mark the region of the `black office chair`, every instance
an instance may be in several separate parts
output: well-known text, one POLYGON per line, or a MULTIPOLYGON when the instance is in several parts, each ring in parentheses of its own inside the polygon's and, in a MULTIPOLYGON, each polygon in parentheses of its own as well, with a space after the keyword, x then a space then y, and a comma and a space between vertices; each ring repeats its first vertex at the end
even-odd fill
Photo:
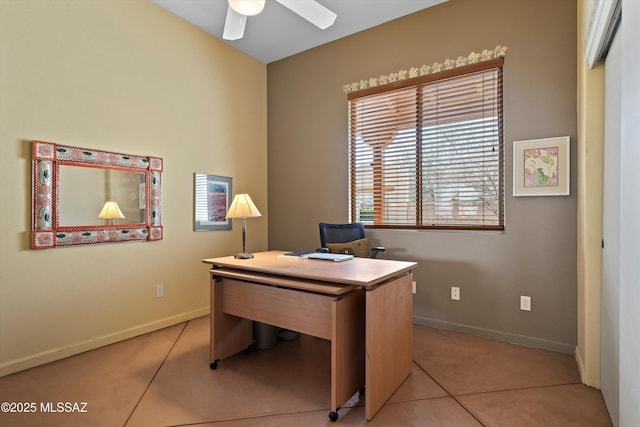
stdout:
POLYGON ((320 251, 325 252, 354 254, 355 256, 376 258, 379 252, 383 252, 387 249, 381 246, 370 248, 363 223, 334 224, 321 222, 319 226, 321 245, 320 251))

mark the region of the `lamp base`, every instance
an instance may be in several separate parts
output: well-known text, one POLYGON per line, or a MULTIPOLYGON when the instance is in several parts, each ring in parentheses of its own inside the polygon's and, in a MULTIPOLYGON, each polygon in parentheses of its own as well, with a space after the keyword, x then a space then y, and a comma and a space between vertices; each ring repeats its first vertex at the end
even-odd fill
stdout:
POLYGON ((252 253, 239 253, 234 255, 234 258, 239 259, 249 259, 254 258, 254 254, 252 253))

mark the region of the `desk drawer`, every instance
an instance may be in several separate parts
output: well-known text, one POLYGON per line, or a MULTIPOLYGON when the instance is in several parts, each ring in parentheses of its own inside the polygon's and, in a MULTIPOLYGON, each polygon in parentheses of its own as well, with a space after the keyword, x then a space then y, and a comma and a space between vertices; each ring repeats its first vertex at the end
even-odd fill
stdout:
POLYGON ((332 339, 332 315, 333 305, 337 302, 335 297, 317 294, 224 278, 221 283, 223 288, 223 312, 228 314, 253 320, 296 331, 306 334, 330 340, 332 339))

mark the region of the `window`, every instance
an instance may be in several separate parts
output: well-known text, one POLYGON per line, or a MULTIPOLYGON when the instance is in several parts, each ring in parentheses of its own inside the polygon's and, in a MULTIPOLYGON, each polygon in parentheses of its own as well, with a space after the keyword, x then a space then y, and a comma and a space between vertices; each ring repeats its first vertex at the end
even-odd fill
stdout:
POLYGON ((349 94, 350 209, 352 221, 360 221, 374 227, 411 228, 504 229, 504 165, 502 119, 502 58, 498 59, 360 91, 349 94))

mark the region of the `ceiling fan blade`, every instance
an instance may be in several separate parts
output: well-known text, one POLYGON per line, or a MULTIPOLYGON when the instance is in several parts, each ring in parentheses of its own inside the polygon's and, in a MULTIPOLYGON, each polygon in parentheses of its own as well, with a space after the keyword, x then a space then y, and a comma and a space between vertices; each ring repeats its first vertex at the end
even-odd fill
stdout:
POLYGON ((243 38, 247 16, 240 14, 236 12, 230 7, 228 7, 223 34, 223 39, 228 40, 237 40, 243 38))
POLYGON ((314 0, 275 0, 278 2, 300 16, 322 29, 325 29, 333 25, 337 16, 334 12, 325 7, 314 0))

